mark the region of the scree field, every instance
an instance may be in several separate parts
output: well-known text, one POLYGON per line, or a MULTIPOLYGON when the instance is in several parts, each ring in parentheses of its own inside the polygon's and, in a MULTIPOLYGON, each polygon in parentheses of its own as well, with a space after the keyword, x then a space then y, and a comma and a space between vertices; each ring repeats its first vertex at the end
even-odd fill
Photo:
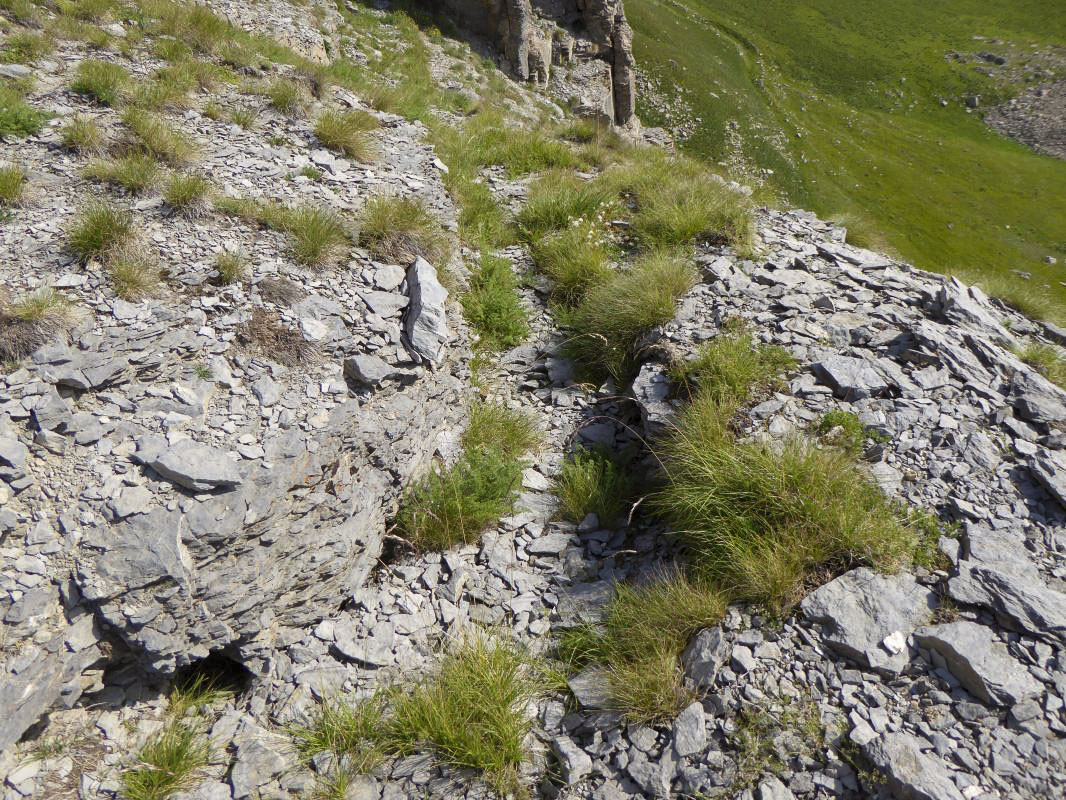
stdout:
POLYGON ((635 31, 636 58, 653 90, 643 92, 641 114, 645 123, 685 129, 684 147, 750 180, 763 183, 783 203, 807 208, 845 224, 854 243, 900 255, 918 266, 967 278, 1033 315, 1063 323, 1066 318, 1066 161, 1041 155, 987 127, 981 115, 1025 88, 1066 77, 1066 2, 1062 0, 880 0, 626 0, 626 12, 635 31))

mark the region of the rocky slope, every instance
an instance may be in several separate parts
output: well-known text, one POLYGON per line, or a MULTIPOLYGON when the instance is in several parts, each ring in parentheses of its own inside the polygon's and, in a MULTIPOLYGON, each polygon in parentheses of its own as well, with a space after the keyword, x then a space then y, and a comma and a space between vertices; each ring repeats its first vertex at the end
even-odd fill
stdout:
MULTIPOLYGON (((980 291, 845 244, 843 231, 802 212, 759 211, 756 260, 706 244, 692 255, 702 278, 681 300, 674 320, 651 333, 639 375, 630 387, 585 387, 557 352, 563 340, 540 285, 521 290, 533 327, 528 342, 492 358, 476 377, 503 403, 531 415, 545 442, 525 471, 516 509, 474 543, 440 553, 382 555, 401 488, 435 461, 453 459, 469 394, 471 333, 429 264, 377 262, 357 246, 329 273, 309 271, 293 261, 283 234, 219 215, 177 217, 156 195, 122 199, 168 273, 165 293, 134 303, 117 298, 100 263, 76 264, 65 248, 64 230, 86 200, 105 191, 79 176, 86 159, 59 149, 60 123, 81 111, 118 136, 118 112, 92 105, 68 86, 87 45, 66 40, 37 64, 31 101, 58 116, 41 134, 5 143, 5 159, 27 166, 31 192, 0 228, 0 280, 16 296, 43 285, 58 288, 85 311, 66 339, 50 341, 6 374, 0 412, 0 556, 3 562, 0 758, 5 797, 114 798, 139 746, 160 727, 165 683, 179 668, 209 663, 239 677, 240 690, 212 712, 210 764, 181 798, 211 800, 312 796, 321 764, 301 763, 284 728, 335 694, 356 694, 432 669, 443 642, 474 626, 487 626, 543 653, 562 631, 599 616, 617 581, 641 578, 675 557, 678 545, 659 522, 638 518, 620 528, 559 520, 551 481, 576 445, 636 449, 677 412, 663 357, 685 358, 737 316, 797 358, 787 386, 751 409, 742 435, 778 440, 811 427, 828 409, 851 411, 881 436, 866 454, 871 476, 899 501, 959 523, 959 537, 940 539, 942 570, 880 575, 861 567, 824 583, 785 621, 739 606, 693 639, 684 656, 685 677, 700 697, 669 724, 632 725, 603 703, 604 676, 594 668, 570 677, 569 690, 537 699, 534 753, 524 776, 537 795, 567 797, 1055 797, 1063 794, 1066 754, 1066 394, 1012 354, 1013 342, 1061 336, 984 297, 980 291), (255 312, 269 312, 301 342, 295 364, 247 339, 255 312), (250 256, 250 277, 229 286, 216 281, 214 253, 238 248, 250 256), (737 731, 751 710, 760 710, 760 751, 743 748, 737 731)), ((382 194, 419 197, 453 231, 457 214, 425 124, 378 112, 380 158, 369 167, 321 149, 308 119, 278 114, 263 102, 257 127, 248 131, 189 109, 166 113, 199 147, 198 166, 224 193, 319 205, 357 216, 369 198, 382 194), (297 175, 314 165, 320 181, 297 175)), ((350 798, 483 797, 485 787, 421 753, 392 761, 348 788, 350 798)), ((330 40, 300 6, 273 10, 220 1, 217 12, 320 57, 330 40)), ((479 178, 503 207, 521 209, 530 180, 490 167, 479 178)), ((162 63, 108 51, 102 55, 143 78, 162 63)), ((225 83, 211 97, 228 108, 252 102, 225 83)), ((328 104, 366 109, 363 98, 338 88, 328 104)), ((521 274, 530 266, 526 247, 502 250, 521 274)))

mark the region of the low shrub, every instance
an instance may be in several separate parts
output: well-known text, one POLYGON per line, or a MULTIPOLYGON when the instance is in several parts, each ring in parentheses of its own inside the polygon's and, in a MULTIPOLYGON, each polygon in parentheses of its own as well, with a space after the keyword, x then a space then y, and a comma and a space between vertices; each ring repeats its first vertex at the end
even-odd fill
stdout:
POLYGON ((492 350, 505 350, 516 346, 525 339, 529 331, 527 312, 520 302, 516 290, 517 283, 509 260, 484 253, 470 279, 470 288, 461 297, 464 315, 479 337, 481 345, 492 350))
POLYGON ((307 365, 315 358, 315 349, 303 336, 300 332, 284 324, 276 313, 260 308, 254 308, 248 321, 238 326, 237 339, 247 349, 285 366, 307 365))

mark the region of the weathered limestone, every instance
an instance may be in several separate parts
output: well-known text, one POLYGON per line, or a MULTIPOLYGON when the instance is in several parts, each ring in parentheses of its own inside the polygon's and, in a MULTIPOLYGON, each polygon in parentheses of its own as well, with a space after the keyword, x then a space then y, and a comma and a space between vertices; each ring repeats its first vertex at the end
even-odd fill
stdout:
POLYGON ((635 124, 635 64, 632 51, 632 32, 625 17, 622 0, 446 0, 443 4, 467 31, 486 38, 500 50, 510 69, 521 79, 551 85, 559 96, 576 99, 575 111, 582 115, 604 118, 619 125, 635 124), (570 77, 551 69, 552 64, 559 66, 573 64, 570 77))

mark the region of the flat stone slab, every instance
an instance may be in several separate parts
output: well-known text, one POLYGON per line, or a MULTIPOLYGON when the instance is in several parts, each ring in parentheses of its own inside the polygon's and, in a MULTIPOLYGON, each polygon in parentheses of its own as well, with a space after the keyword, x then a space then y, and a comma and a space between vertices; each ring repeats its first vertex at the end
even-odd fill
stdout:
POLYGON ((1040 694, 1043 689, 1042 684, 1027 672, 1025 666, 1010 655, 1006 646, 997 639, 987 627, 968 621, 961 621, 921 628, 913 634, 919 646, 936 652, 943 658, 951 672, 969 692, 986 703, 1004 706, 1010 706, 1040 694))
POLYGON ((802 602, 801 609, 808 618, 826 625, 825 639, 833 649, 863 666, 889 674, 898 674, 910 660, 909 649, 894 646, 900 633, 905 637, 920 625, 928 621, 931 612, 937 605, 935 594, 917 583, 912 575, 906 573, 884 576, 865 568, 851 571, 820 587, 802 602))
POLYGON ((888 390, 888 383, 873 367, 870 362, 863 359, 845 356, 831 356, 811 366, 816 375, 825 381, 834 391, 837 396, 845 400, 856 400, 878 395, 888 390))
POLYGON ((153 459, 144 462, 162 476, 185 488, 198 492, 205 492, 220 488, 230 488, 240 483, 241 478, 235 462, 222 450, 190 440, 183 440, 169 447, 153 459))
POLYGON ((964 796, 956 787, 949 770, 940 758, 923 752, 923 743, 931 749, 931 745, 905 733, 887 733, 872 740, 862 747, 863 753, 880 772, 884 774, 894 792, 893 796, 910 800, 964 800, 964 796))

